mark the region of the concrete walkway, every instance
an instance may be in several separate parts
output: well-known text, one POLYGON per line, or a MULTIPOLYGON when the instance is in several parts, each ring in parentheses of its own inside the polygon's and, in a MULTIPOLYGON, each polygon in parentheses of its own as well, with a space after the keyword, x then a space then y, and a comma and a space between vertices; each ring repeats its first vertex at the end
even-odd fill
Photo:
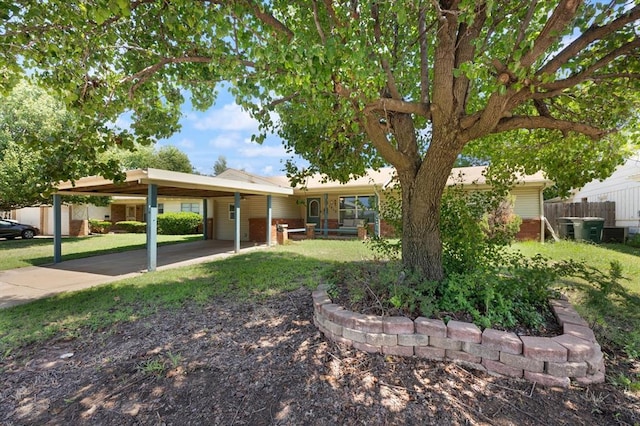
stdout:
MULTIPOLYGON (((146 273, 146 249, 142 249, 66 261, 56 264, 19 268, 0 272, 0 309, 20 304, 59 293, 83 289, 146 273)), ((157 270, 161 270, 225 258, 234 254, 233 242, 206 240, 158 247, 157 270)), ((241 244, 241 252, 259 248, 266 248, 266 245, 241 244)))

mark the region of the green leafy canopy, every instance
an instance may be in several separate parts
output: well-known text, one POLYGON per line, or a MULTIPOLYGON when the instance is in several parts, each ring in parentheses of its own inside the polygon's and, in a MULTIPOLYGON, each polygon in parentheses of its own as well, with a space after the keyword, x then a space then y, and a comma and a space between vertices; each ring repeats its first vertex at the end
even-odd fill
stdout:
POLYGON ((559 1, 429 0, 392 1, 356 0, 347 2, 286 0, 187 1, 55 0, 44 2, 18 2, 2 8, 0 63, 4 87, 24 72, 57 91, 77 114, 81 128, 102 136, 80 142, 86 149, 100 144, 129 143, 128 130, 107 127, 123 113, 131 112, 134 132, 142 143, 176 132, 184 90, 190 91, 194 105, 205 110, 215 99, 217 83, 228 82, 237 101, 260 120, 262 132, 277 131, 288 147, 310 161, 308 172, 321 172, 343 181, 371 166, 394 165, 403 188, 404 232, 412 244, 403 244, 403 258, 435 279, 441 278, 438 214, 442 192, 451 169, 459 154, 491 160, 505 170, 542 169, 565 186, 578 186, 595 177, 603 177, 623 160, 626 144, 637 144, 640 69, 639 2, 635 0, 603 2, 559 1))
MULTIPOLYGON (((54 187, 60 180, 79 178, 92 171, 102 171, 99 161, 95 163, 97 148, 88 146, 86 151, 78 147, 78 128, 74 115, 66 109, 64 105, 41 89, 21 81, 10 93, 2 98, 0 104, 0 209, 4 210, 48 203, 54 187)), ((103 164, 107 169, 111 167, 108 162, 103 164)), ((98 203, 104 203, 99 199, 93 199, 98 203)))

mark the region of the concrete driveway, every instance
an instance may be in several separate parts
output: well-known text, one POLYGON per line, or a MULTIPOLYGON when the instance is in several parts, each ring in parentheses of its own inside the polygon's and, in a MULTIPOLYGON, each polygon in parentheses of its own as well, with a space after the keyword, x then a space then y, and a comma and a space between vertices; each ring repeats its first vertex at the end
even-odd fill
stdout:
MULTIPOLYGON (((146 250, 142 249, 66 261, 53 265, 34 266, 0 271, 0 309, 24 303, 63 292, 79 290, 145 273, 146 267, 146 250)), ((234 254, 233 242, 223 241, 206 240, 158 247, 157 270, 167 269, 224 258, 234 254)), ((254 245, 254 243, 241 244, 241 252, 259 248, 266 248, 266 245, 254 245)))

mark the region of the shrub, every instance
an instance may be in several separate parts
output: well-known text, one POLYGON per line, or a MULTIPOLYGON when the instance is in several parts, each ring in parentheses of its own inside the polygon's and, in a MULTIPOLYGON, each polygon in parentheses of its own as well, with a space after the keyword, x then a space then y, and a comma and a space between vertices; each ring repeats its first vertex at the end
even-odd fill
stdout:
POLYGON ((128 233, 146 233, 146 223, 142 222, 134 221, 120 221, 115 224, 118 229, 128 233))
POLYGON ((553 263, 542 257, 527 258, 518 253, 504 252, 485 264, 471 271, 450 273, 442 282, 423 281, 419 274, 405 270, 400 262, 365 262, 354 264, 341 264, 329 271, 326 278, 331 287, 330 296, 339 298, 337 303, 346 303, 349 308, 363 312, 384 315, 402 314, 412 318, 419 316, 462 319, 471 318, 473 322, 482 327, 519 328, 535 329, 541 327, 552 315, 548 305, 548 299, 557 295, 550 287, 559 277, 573 275, 582 270, 579 266, 568 262, 553 263))
MULTIPOLYGON (((522 220, 513 213, 513 199, 505 196, 504 188, 500 187, 490 191, 468 191, 458 184, 445 189, 442 199, 440 221, 445 279, 436 283, 421 280, 419 275, 402 269, 401 263, 395 261, 361 266, 359 271, 343 272, 329 278, 330 282, 338 283, 341 275, 348 275, 343 282, 351 300, 368 298, 384 312, 395 309, 411 317, 438 315, 442 317, 469 317, 480 326, 537 328, 544 324, 547 317, 551 316, 547 301, 555 293, 548 288, 560 277, 578 273, 581 269, 576 265, 561 262, 554 264, 541 257, 527 258, 521 254, 509 252, 506 247, 514 241, 522 220)), ((396 190, 387 193, 380 210, 381 216, 392 225, 398 234, 402 233, 400 208, 402 195, 396 190)), ((368 244, 381 258, 400 259, 401 241, 373 238, 368 244)))
POLYGON ((112 225, 111 221, 107 221, 96 219, 89 219, 89 225, 90 231, 91 233, 100 234, 106 234, 110 229, 112 225))
POLYGON ((516 236, 520 228, 522 221, 520 217, 514 214, 513 210, 514 200, 512 195, 493 203, 495 207, 484 213, 481 225, 484 233, 486 237, 491 244, 502 245, 508 245, 515 242, 516 236))
MULTIPOLYGON (((446 188, 443 194, 441 207, 440 228, 443 247, 443 263, 445 274, 472 271, 505 246, 513 242, 521 224, 521 219, 513 213, 513 199, 505 196, 503 191, 467 191, 458 185, 446 188)), ((380 215, 394 230, 397 236, 402 234, 401 193, 396 189, 384 190, 385 196, 379 211, 380 215)), ((401 255, 401 240, 373 237, 366 242, 381 259, 399 259, 401 255)))
POLYGON ((199 214, 190 212, 181 212, 177 213, 166 213, 158 215, 158 233, 164 235, 184 235, 197 233, 198 225, 202 222, 202 218, 199 214))
POLYGON ((640 233, 637 233, 633 235, 628 239, 627 244, 628 245, 635 248, 640 248, 640 233))

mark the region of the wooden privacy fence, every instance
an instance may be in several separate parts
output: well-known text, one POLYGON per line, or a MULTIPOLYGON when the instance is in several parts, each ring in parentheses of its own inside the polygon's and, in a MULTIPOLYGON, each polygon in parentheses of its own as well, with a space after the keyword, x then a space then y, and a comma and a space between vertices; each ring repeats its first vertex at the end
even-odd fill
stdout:
POLYGON ((596 217, 605 218, 604 227, 612 227, 616 225, 615 208, 615 202, 610 201, 604 202, 587 202, 585 198, 581 202, 575 203, 566 203, 560 202, 544 204, 544 215, 555 231, 558 232, 558 223, 557 219, 560 217, 596 217))

